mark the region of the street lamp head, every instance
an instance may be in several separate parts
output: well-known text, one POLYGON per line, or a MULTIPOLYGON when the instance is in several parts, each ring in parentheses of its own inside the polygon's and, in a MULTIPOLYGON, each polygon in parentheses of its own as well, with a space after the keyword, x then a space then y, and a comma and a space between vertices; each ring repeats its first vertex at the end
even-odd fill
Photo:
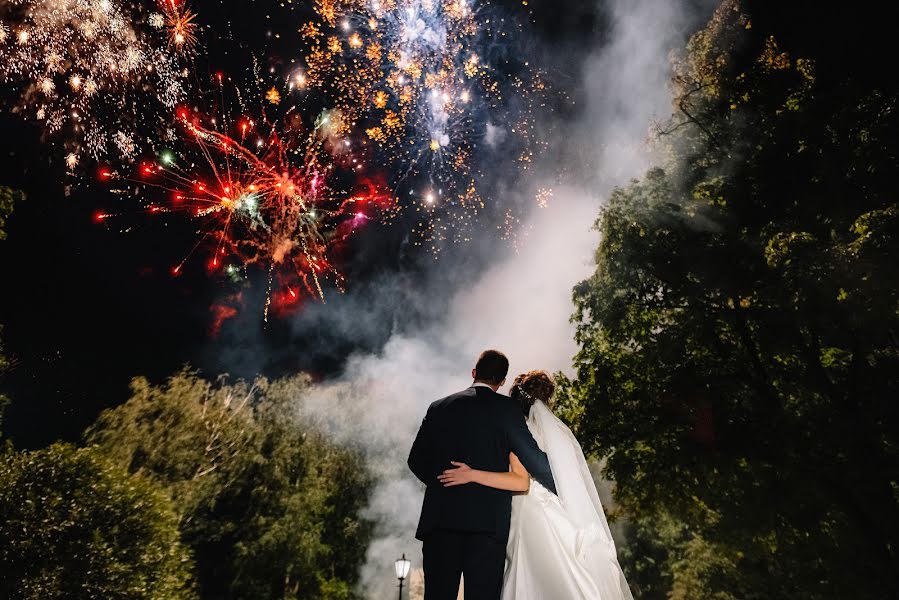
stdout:
POLYGON ((401 558, 395 561, 395 570, 397 578, 401 581, 405 580, 408 575, 411 566, 411 562, 406 558, 404 553, 401 558))

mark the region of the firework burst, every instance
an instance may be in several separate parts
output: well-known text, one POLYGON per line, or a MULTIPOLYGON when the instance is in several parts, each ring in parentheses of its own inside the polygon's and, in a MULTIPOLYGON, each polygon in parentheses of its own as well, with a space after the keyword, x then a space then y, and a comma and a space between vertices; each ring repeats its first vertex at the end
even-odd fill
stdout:
POLYGON ((162 114, 168 114, 184 96, 183 81, 187 71, 165 50, 163 40, 155 40, 134 25, 146 19, 139 5, 124 5, 114 0, 9 0, 0 7, 0 82, 17 92, 12 108, 26 117, 40 122, 47 134, 61 136, 68 152, 67 165, 77 164, 83 151, 94 158, 113 156, 129 159, 138 153, 137 131, 155 132, 162 114))
MULTIPOLYGON (((141 163, 137 177, 121 177, 111 170, 101 171, 101 178, 137 182, 140 188, 161 190, 167 201, 147 205, 151 213, 182 212, 198 222, 199 238, 193 248, 172 271, 177 276, 188 259, 199 251, 208 255, 208 271, 235 279, 243 278, 253 266, 267 273, 268 283, 264 312, 266 321, 274 298, 280 306, 291 304, 305 296, 326 299, 322 283, 327 280, 341 291, 345 280, 335 265, 335 255, 353 233, 370 221, 377 220, 394 205, 392 197, 362 174, 364 167, 348 148, 351 144, 342 134, 344 128, 332 112, 321 115, 310 127, 303 127, 302 116, 289 109, 278 126, 264 118, 207 118, 183 108, 176 113, 184 138, 182 154, 164 149, 155 161, 141 163)), ((159 199, 160 194, 149 192, 146 196, 159 199)), ((103 221, 111 215, 98 215, 103 221)))
POLYGON ((320 90, 396 164, 394 185, 405 190, 406 201, 428 216, 417 231, 425 239, 465 238, 475 217, 485 207, 480 188, 484 166, 513 161, 512 170, 528 168, 533 153, 546 145, 535 136, 534 107, 542 102, 543 82, 524 59, 514 60, 498 50, 507 23, 490 15, 469 0, 315 0, 316 20, 305 23, 299 32, 306 48, 302 67, 286 78, 289 91, 320 90))
MULTIPOLYGON (((138 194, 150 213, 183 213, 197 223, 198 240, 185 258, 206 256, 210 272, 236 280, 248 279, 251 270, 267 273, 266 319, 270 308, 311 296, 323 299, 329 285, 342 289, 343 277, 335 264, 352 233, 370 221, 402 217, 412 228, 412 242, 439 251, 445 241, 469 240, 487 209, 513 227, 515 212, 484 200, 498 185, 489 172, 501 172, 513 180, 545 143, 535 135, 536 107, 545 101, 544 87, 525 57, 509 51, 506 28, 522 26, 514 19, 505 20, 473 0, 313 0, 290 30, 289 57, 282 56, 266 41, 268 57, 248 52, 253 65, 244 86, 237 83, 233 100, 215 99, 217 118, 203 115, 185 104, 210 106, 203 94, 191 88, 188 67, 200 60, 197 17, 184 0, 157 0, 156 13, 128 0, 9 0, 0 6, 0 79, 15 112, 41 123, 46 133, 64 141, 64 164, 73 176, 96 160, 105 163, 101 178, 128 185, 118 191, 138 194), (132 175, 135 158, 154 152, 156 159, 139 162, 138 175, 132 175), (227 106, 258 116, 231 119, 227 106), (366 176, 370 164, 379 164, 383 177, 366 176), (247 110, 251 97, 259 100, 260 110, 247 110)), ((286 32, 269 31, 266 39, 277 40, 286 32)), ((177 275, 186 262, 172 268, 177 275)))
POLYGON ((177 0, 161 0, 161 6, 162 14, 156 13, 150 15, 149 20, 151 26, 158 29, 165 29, 168 37, 168 48, 174 48, 180 52, 193 52, 198 44, 196 19, 197 15, 188 8, 184 3, 177 0))

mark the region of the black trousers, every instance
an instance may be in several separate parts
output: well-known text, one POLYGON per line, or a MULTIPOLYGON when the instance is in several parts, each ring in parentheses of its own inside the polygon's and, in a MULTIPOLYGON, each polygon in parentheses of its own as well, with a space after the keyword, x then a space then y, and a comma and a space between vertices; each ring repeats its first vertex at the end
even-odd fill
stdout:
POLYGON ((499 537, 493 534, 446 531, 437 530, 428 534, 423 542, 423 565, 425 581, 425 600, 456 600, 460 582, 460 576, 464 575, 465 600, 498 600, 501 595, 507 541, 505 536, 499 537))

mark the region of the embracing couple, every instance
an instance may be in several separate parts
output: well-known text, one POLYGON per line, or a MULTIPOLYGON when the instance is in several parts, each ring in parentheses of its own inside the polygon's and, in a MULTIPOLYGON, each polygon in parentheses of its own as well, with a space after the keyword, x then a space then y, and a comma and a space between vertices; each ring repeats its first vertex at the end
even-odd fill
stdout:
POLYGON ((555 383, 545 372, 535 371, 517 376, 507 397, 496 391, 505 384, 509 362, 501 352, 489 349, 481 354, 472 372, 473 386, 431 404, 410 452, 408 466, 427 487, 416 537, 423 541, 425 600, 455 600, 463 574, 466 600, 565 600, 570 599, 633 600, 618 562, 614 543, 593 481, 580 446, 568 428, 551 412, 555 383))

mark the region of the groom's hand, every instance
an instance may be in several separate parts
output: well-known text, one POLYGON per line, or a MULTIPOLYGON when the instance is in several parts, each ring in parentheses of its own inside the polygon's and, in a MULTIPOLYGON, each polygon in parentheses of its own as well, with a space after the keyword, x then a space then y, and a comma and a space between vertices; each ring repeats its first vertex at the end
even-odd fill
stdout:
POLYGON ((450 461, 456 468, 444 470, 442 474, 438 476, 438 480, 446 487, 461 485, 469 483, 473 481, 474 471, 467 464, 460 462, 450 461))

